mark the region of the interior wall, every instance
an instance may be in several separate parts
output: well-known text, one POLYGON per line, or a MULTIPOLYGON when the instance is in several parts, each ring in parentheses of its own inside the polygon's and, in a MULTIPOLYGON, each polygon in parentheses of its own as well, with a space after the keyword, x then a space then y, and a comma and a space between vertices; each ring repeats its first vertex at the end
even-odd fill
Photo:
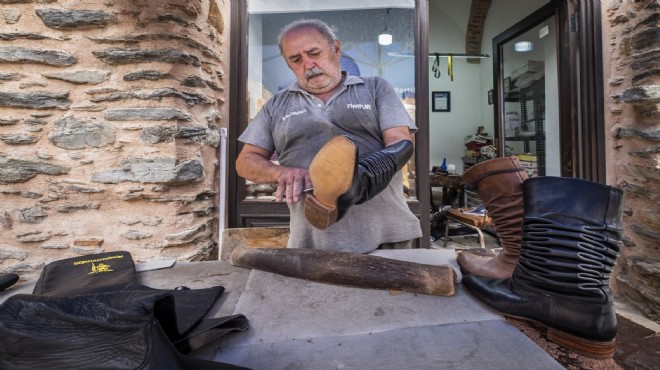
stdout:
MULTIPOLYGON (((493 105, 488 105, 487 92, 493 88, 493 71, 492 58, 482 59, 480 64, 470 64, 464 59, 454 58, 454 78, 452 82, 447 72, 447 58, 440 58, 441 77, 436 79, 433 75, 433 70, 429 70, 429 91, 451 91, 451 112, 429 112, 430 154, 430 166, 440 165, 445 157, 448 163, 455 163, 458 174, 463 172, 462 159, 465 150, 464 141, 465 137, 476 132, 479 126, 485 126, 485 132, 494 137, 494 116, 493 105)), ((429 52, 449 53, 465 53, 465 35, 470 12, 471 1, 437 0, 429 0, 429 52)), ((482 53, 492 56, 492 39, 505 30, 548 2, 547 0, 493 0, 485 22, 482 43, 482 53)), ((433 64, 433 59, 429 59, 429 69, 433 64)))
MULTIPOLYGON (((450 91, 450 112, 433 112, 431 101, 429 117, 430 166, 440 166, 446 157, 447 164, 455 164, 457 173, 462 173, 462 157, 465 151, 464 138, 469 135, 476 133, 478 127, 485 124, 480 110, 474 108, 480 105, 481 86, 480 69, 480 64, 470 64, 463 58, 453 58, 453 70, 454 78, 452 82, 448 72, 448 58, 440 57, 440 76, 436 78, 433 71, 429 71, 429 88, 431 92, 438 91, 450 91)), ((465 53, 465 34, 470 12, 470 1, 429 0, 429 53, 465 53)), ((490 59, 484 59, 481 64, 489 64, 490 59)), ((434 59, 429 60, 429 68, 432 68, 434 59)), ((492 126, 487 121, 486 126, 492 126)))

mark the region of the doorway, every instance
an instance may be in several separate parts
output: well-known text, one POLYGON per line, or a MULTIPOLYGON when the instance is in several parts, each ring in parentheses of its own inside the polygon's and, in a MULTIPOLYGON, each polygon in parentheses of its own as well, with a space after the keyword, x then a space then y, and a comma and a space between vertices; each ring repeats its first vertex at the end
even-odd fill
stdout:
MULTIPOLYGON (((557 118, 560 129, 554 138, 546 134, 541 142, 536 142, 536 135, 528 141, 530 153, 542 146, 546 149, 545 173, 604 181, 604 144, 602 80, 602 64, 600 45, 600 1, 587 2, 574 0, 491 0, 481 27, 480 54, 489 55, 476 63, 466 58, 442 57, 435 66, 436 54, 460 54, 466 52, 472 6, 489 1, 477 0, 461 2, 450 0, 398 0, 391 2, 335 1, 330 6, 349 6, 348 14, 357 12, 356 7, 376 12, 371 17, 380 21, 378 27, 370 27, 373 45, 377 45, 377 34, 381 31, 388 8, 402 8, 415 9, 406 31, 413 36, 413 64, 413 75, 415 120, 419 130, 416 136, 416 151, 410 172, 411 178, 409 206, 420 219, 425 236, 416 245, 429 247, 431 199, 429 176, 431 169, 446 160, 460 174, 463 170, 466 155, 465 138, 480 132, 488 134, 495 146, 505 148, 508 142, 504 133, 503 83, 505 76, 499 72, 498 45, 492 40, 508 31, 512 37, 519 32, 522 20, 544 7, 552 8, 557 41, 556 69, 558 98, 557 118), (560 142, 557 160, 548 147, 560 142), (441 73, 436 78, 434 68, 441 73)), ((284 204, 252 198, 244 180, 236 175, 234 161, 241 147, 236 139, 247 125, 258 99, 252 100, 255 85, 250 82, 251 54, 264 51, 251 47, 254 41, 249 30, 256 25, 250 17, 250 5, 270 6, 273 16, 284 17, 281 13, 311 11, 299 5, 307 2, 249 0, 231 2, 231 34, 228 161, 228 227, 276 226, 288 224, 288 207, 284 204)), ((411 57, 409 48, 384 55, 401 59, 411 57)), ((549 101, 544 101, 544 111, 530 106, 532 114, 543 112, 547 122, 549 101)), ((401 69, 401 61, 389 67, 401 69)), ((544 84, 549 77, 551 71, 545 71, 544 84)), ((253 11, 255 19, 264 15, 253 11)), ((521 151, 527 152, 523 141, 521 151)), ((542 129, 547 132, 549 124, 542 129)), ((324 12, 329 9, 314 9, 324 12)))
MULTIPOLYGON (((344 0, 321 4, 304 1, 262 1, 252 0, 245 2, 232 2, 232 42, 233 48, 231 70, 232 97, 230 111, 229 156, 229 227, 286 226, 289 221, 287 204, 273 201, 274 184, 255 184, 236 176, 234 162, 241 145, 236 139, 269 97, 295 80, 279 53, 277 38, 280 28, 298 18, 318 18, 333 26, 342 44, 342 67, 347 72, 356 75, 380 75, 390 82, 417 124, 418 130, 415 140, 415 154, 404 168, 404 186, 402 192, 411 211, 420 218, 422 225, 428 224, 429 216, 428 208, 428 180, 425 176, 428 163, 426 83, 419 89, 421 78, 417 71, 425 69, 426 59, 417 57, 421 53, 426 54, 426 43, 421 41, 419 30, 427 26, 420 17, 427 14, 423 2, 412 0, 392 0, 381 2, 344 0), (383 33, 390 36, 383 39, 383 33)), ((276 154, 271 160, 277 161, 276 154)), ((418 246, 426 246, 418 241, 418 246)))

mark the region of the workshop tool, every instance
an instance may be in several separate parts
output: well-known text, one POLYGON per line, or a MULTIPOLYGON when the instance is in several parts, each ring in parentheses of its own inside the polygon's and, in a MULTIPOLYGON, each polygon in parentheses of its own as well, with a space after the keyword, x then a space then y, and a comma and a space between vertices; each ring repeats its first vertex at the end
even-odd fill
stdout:
POLYGON ((443 296, 453 296, 455 292, 456 273, 450 265, 431 265, 391 259, 372 255, 312 249, 251 248, 239 247, 232 252, 230 260, 231 265, 251 268, 291 277, 324 283, 364 288, 379 289, 443 296))

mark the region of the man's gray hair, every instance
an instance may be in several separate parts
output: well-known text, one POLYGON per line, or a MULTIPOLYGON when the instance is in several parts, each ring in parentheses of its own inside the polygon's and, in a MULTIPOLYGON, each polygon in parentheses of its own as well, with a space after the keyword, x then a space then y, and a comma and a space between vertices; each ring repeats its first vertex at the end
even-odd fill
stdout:
POLYGON ((333 29, 326 23, 318 19, 299 19, 292 22, 282 28, 278 37, 278 45, 281 54, 282 52, 282 39, 285 34, 291 31, 302 28, 311 28, 315 29, 323 35, 327 39, 328 43, 332 46, 337 37, 333 29))

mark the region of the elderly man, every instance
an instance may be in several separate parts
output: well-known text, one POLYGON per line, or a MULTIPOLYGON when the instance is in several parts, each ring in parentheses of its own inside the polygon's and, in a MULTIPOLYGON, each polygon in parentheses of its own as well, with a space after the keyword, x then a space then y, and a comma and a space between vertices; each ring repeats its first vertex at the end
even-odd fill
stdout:
POLYGON ((411 133, 416 132, 416 127, 390 84, 382 78, 349 76, 342 72, 340 64, 341 46, 333 30, 321 20, 298 20, 284 27, 279 36, 280 52, 297 79, 295 83, 270 98, 239 138, 244 144, 236 163, 238 175, 255 182, 277 182, 276 201, 287 200, 291 213, 289 248, 313 248, 362 253, 367 253, 379 247, 410 248, 413 239, 422 236, 419 220, 410 212, 403 196, 401 169, 413 152, 411 133), (278 164, 269 161, 274 151, 278 154, 278 164))

